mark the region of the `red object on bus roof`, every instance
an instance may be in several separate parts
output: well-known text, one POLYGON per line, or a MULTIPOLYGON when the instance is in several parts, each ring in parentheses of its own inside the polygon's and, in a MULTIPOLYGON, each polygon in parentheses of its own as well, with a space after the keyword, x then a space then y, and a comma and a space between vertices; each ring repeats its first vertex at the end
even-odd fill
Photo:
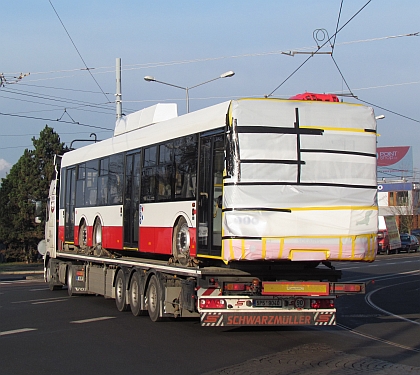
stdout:
POLYGON ((332 94, 319 94, 315 93, 305 92, 306 93, 299 94, 289 98, 289 99, 296 100, 303 100, 322 101, 335 102, 339 102, 339 100, 337 96, 332 94))

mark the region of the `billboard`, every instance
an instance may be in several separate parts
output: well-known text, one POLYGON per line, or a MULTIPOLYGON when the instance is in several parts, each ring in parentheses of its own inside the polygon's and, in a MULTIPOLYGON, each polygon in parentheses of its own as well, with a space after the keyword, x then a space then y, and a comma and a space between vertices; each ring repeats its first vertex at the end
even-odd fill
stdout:
POLYGON ((394 146, 390 147, 377 147, 377 179, 400 179, 413 176, 413 158, 411 146, 394 146))

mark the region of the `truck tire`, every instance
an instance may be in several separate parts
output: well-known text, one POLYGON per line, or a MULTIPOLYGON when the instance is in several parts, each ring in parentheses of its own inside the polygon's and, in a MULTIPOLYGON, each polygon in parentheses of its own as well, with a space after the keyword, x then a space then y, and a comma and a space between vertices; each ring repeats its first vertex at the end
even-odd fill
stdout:
POLYGON ((172 250, 173 256, 181 265, 186 266, 190 260, 190 239, 189 228, 187 223, 184 217, 180 217, 177 223, 174 228, 173 233, 173 243, 172 250))
POLYGON ((160 316, 161 290, 158 279, 157 279, 156 275, 152 275, 150 279, 149 284, 147 290, 147 308, 150 319, 154 322, 157 322, 163 320, 160 316))
POLYGON ((67 274, 66 279, 68 295, 71 296, 72 296, 74 291, 73 286, 73 269, 71 265, 69 265, 67 269, 67 274))
POLYGON ((138 272, 135 272, 132 277, 129 290, 129 295, 130 307, 131 311, 134 316, 138 316, 147 314, 148 313, 140 309, 142 304, 141 305, 142 292, 141 294, 142 288, 143 290, 142 285, 141 278, 138 272))
POLYGON ((126 302, 126 295, 127 291, 126 286, 126 280, 124 272, 121 268, 117 274, 115 281, 115 297, 116 305, 117 309, 121 312, 129 310, 128 309, 128 305, 126 302))
POLYGON ((52 291, 58 290, 62 289, 62 286, 55 283, 53 274, 54 272, 51 265, 52 263, 52 261, 50 260, 47 265, 46 276, 46 282, 47 282, 49 286, 49 290, 52 291))

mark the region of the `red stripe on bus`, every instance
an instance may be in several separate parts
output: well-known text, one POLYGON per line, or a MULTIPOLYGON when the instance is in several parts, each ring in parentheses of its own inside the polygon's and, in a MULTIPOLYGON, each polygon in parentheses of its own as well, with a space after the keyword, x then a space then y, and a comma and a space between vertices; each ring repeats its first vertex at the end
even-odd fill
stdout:
MULTIPOLYGON (((138 250, 142 252, 171 255, 172 253, 172 236, 173 228, 169 227, 139 227, 139 234, 140 241, 138 250)), ((115 226, 102 226, 102 247, 106 249, 123 250, 123 227, 115 226)), ((190 256, 194 257, 197 253, 196 244, 196 228, 190 228, 190 256)), ((92 247, 93 243, 93 227, 89 226, 87 229, 88 238, 87 245, 92 247)), ((74 243, 77 247, 79 244, 79 240, 78 236, 79 232, 79 228, 77 225, 74 229, 74 243)), ((63 226, 59 226, 59 238, 64 244, 64 234, 65 230, 63 226)))

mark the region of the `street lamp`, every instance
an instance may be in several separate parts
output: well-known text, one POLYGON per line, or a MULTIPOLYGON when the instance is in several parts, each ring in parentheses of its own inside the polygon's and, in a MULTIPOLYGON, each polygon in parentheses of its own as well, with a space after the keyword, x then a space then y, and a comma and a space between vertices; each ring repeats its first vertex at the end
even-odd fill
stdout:
POLYGON ((232 77, 235 73, 232 71, 228 71, 215 78, 196 85, 189 87, 183 87, 165 82, 157 80, 154 77, 150 76, 146 76, 145 75, 144 80, 148 82, 155 82, 182 89, 186 91, 186 109, 188 114, 189 112, 189 90, 208 83, 217 80, 221 78, 225 78, 232 77))

